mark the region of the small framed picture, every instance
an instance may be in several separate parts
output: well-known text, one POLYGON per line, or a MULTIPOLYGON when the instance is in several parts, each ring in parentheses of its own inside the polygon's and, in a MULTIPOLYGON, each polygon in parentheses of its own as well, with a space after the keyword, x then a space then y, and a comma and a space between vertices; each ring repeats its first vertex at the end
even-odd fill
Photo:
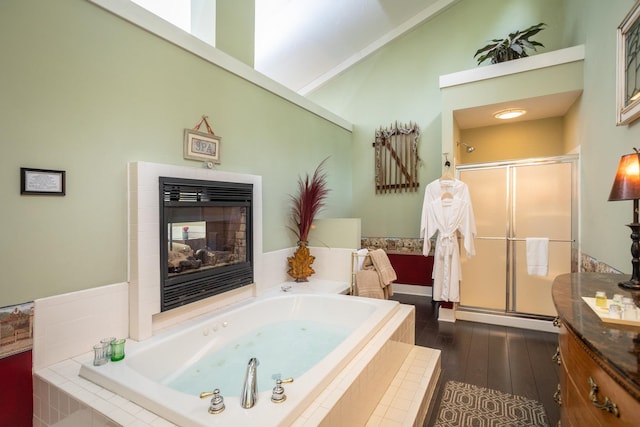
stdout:
POLYGON ((216 164, 220 164, 220 146, 221 138, 214 135, 199 132, 189 129, 185 129, 184 134, 184 159, 197 160, 209 162, 216 164))
POLYGON ((21 194, 28 195, 46 195, 65 196, 65 171, 27 168, 20 168, 21 172, 21 194))
POLYGON ((617 76, 616 81, 617 119, 617 125, 625 125, 630 123, 640 117, 640 0, 632 8, 617 29, 617 76))

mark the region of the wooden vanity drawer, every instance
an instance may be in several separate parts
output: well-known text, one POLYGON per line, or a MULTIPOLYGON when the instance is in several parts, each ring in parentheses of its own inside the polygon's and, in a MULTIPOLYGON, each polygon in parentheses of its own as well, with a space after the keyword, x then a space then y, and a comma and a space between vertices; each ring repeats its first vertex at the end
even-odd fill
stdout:
POLYGON ((590 351, 569 331, 565 328, 561 328, 559 339, 563 370, 566 377, 561 385, 567 390, 563 390, 563 408, 572 426, 634 426, 638 425, 638 414, 640 414, 640 404, 630 395, 605 371, 596 363, 590 351), (617 406, 619 416, 596 407, 592 402, 590 397, 591 387, 589 378, 593 379, 598 389, 595 396, 598 403, 603 404, 606 398, 617 406))

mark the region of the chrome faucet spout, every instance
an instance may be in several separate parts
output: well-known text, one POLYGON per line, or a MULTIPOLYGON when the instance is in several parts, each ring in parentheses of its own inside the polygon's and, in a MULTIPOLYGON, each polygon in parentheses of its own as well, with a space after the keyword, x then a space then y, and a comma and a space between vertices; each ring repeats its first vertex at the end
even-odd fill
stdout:
POLYGON ((242 397, 241 404, 243 408, 247 409, 252 408, 255 404, 257 400, 257 367, 259 364, 258 358, 252 357, 249 361, 247 366, 244 384, 242 392, 242 397))

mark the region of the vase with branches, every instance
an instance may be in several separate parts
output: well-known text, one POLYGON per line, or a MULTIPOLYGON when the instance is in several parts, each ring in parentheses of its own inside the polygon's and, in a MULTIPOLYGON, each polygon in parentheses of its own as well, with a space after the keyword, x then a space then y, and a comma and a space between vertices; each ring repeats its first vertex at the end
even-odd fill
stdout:
POLYGON ((308 277, 315 272, 311 266, 316 257, 311 256, 307 246, 309 233, 316 215, 324 207, 326 198, 329 192, 327 185, 327 175, 325 169, 325 165, 328 158, 325 158, 318 166, 311 177, 308 173, 305 178, 299 177, 298 182, 298 190, 296 196, 290 196, 291 200, 291 213, 290 218, 292 225, 288 227, 295 235, 298 241, 296 250, 293 257, 288 258, 289 269, 288 274, 295 279, 296 282, 303 282, 308 281, 308 277))
POLYGON ((531 49, 536 50, 536 46, 545 47, 542 43, 529 39, 544 29, 545 23, 540 23, 523 30, 519 30, 509 34, 506 38, 490 40, 490 43, 476 51, 473 58, 477 57, 478 65, 490 58, 492 64, 508 61, 529 56, 526 49, 531 49))

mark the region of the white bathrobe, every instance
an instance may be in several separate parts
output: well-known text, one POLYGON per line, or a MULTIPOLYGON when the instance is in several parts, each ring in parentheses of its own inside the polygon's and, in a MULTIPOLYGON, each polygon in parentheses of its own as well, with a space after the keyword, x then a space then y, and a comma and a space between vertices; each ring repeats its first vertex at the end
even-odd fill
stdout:
POLYGON ((436 199, 440 199, 443 193, 448 192, 455 197, 470 201, 470 197, 468 187, 463 181, 456 179, 437 179, 428 184, 425 189, 425 193, 422 213, 422 218, 424 218, 425 208, 427 204, 436 199))
POLYGON ((433 272, 433 299, 439 301, 448 301, 459 302, 459 283, 462 277, 460 262, 460 253, 458 241, 458 231, 463 237, 466 254, 468 258, 475 255, 474 240, 476 233, 475 221, 467 186, 462 181, 456 180, 445 188, 440 181, 434 181, 431 189, 427 186, 421 221, 421 230, 420 234, 424 239, 423 255, 428 255, 431 248, 431 239, 437 232, 433 272), (448 191, 453 197, 442 199, 441 194, 448 191))

